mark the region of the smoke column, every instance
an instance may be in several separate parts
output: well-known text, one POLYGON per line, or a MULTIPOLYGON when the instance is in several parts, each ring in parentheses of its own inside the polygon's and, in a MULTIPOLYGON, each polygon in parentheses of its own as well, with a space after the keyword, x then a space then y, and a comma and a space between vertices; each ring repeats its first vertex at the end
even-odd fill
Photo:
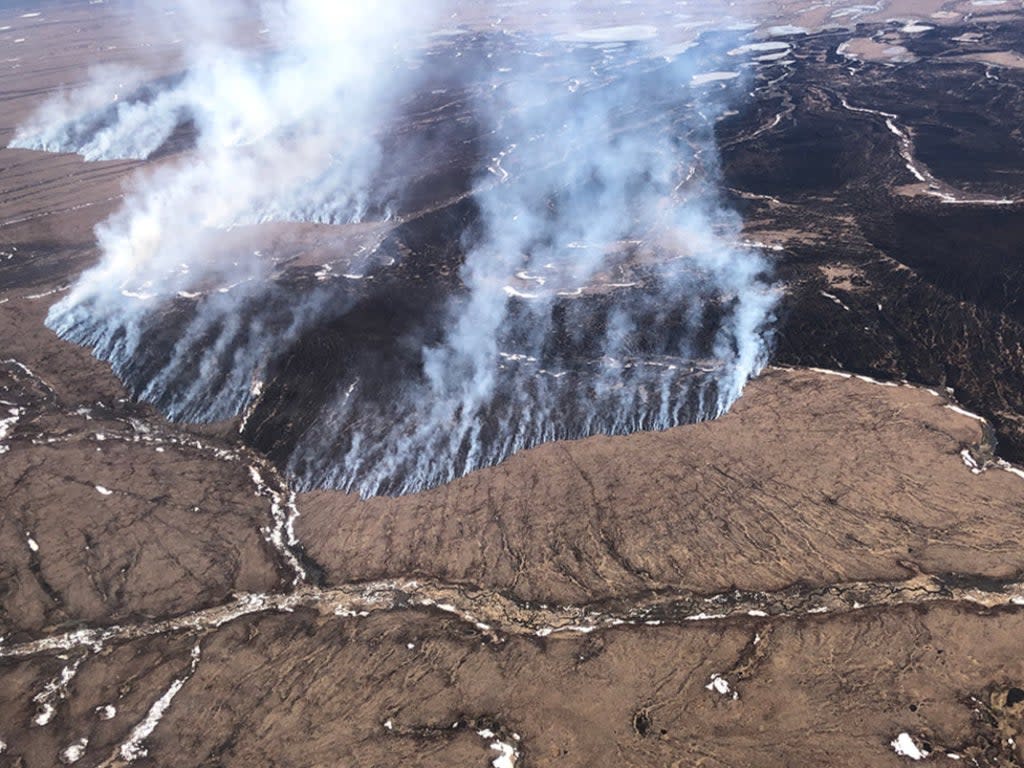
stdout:
MULTIPOLYGON (((472 225, 450 234, 461 254, 457 289, 439 311, 440 332, 415 347, 413 374, 382 388, 356 370, 346 373, 290 448, 286 463, 299 487, 337 487, 367 495, 410 492, 440 484, 547 440, 668 427, 725 413, 767 359, 775 297, 761 253, 741 245, 739 217, 722 203, 713 126, 733 92, 696 79, 709 54, 661 56, 643 44, 594 46, 500 34, 490 41, 484 68, 463 75, 475 84, 472 108, 482 139, 480 163, 470 189, 476 212, 472 225)), ((140 177, 123 209, 96 230, 103 257, 51 311, 47 323, 62 336, 89 347, 173 419, 215 420, 246 410, 288 346, 332 317, 359 311, 357 302, 328 288, 288 285, 265 256, 226 245, 225 230, 259 222, 301 221, 337 224, 391 216, 397 192, 380 184, 381 137, 395 118, 397 105, 427 85, 414 52, 425 48, 432 19, 396 1, 356 4, 293 0, 264 11, 274 52, 255 57, 213 38, 197 48, 195 65, 182 76, 139 87, 113 105, 97 103, 98 84, 44 108, 16 137, 16 146, 80 153, 88 159, 152 156, 185 125, 195 127, 195 150, 140 177), (160 356, 146 352, 152 338, 164 339, 160 356)))
POLYGON ((376 136, 388 124, 395 102, 414 80, 406 50, 421 47, 432 15, 398 0, 353 3, 322 0, 291 0, 262 7, 270 52, 255 53, 232 47, 222 40, 225 11, 212 19, 198 2, 185 3, 177 23, 192 42, 190 68, 183 74, 131 87, 141 74, 101 69, 83 91, 50 102, 16 135, 11 147, 77 152, 88 160, 151 157, 179 130, 192 126, 196 147, 182 159, 138 175, 122 209, 95 230, 102 258, 49 313, 47 324, 63 337, 90 347, 122 377, 138 379, 139 356, 154 328, 177 323, 179 335, 163 364, 151 367, 135 394, 156 403, 173 419, 213 420, 231 417, 244 408, 270 357, 323 311, 323 291, 316 291, 290 306, 267 301, 265 293, 279 290, 267 279, 274 266, 262 253, 224 246, 222 234, 236 226, 265 221, 356 222, 372 211, 371 184, 380 159, 376 136), (174 300, 197 302, 192 318, 181 325, 174 300), (275 306, 272 317, 260 316, 256 308, 275 306))
POLYGON ((449 304, 444 342, 423 349, 423 378, 392 407, 379 409, 368 432, 355 426, 368 420, 351 387, 328 409, 332 416, 293 455, 292 470, 362 494, 403 493, 450 480, 478 467, 494 464, 516 451, 549 440, 668 427, 724 413, 767 360, 767 332, 776 295, 762 280, 767 267, 757 252, 739 246, 741 221, 720 203, 712 124, 724 107, 692 85, 695 64, 685 58, 638 67, 622 66, 631 57, 611 54, 587 73, 590 84, 579 82, 581 60, 565 51, 563 60, 530 68, 530 49, 510 63, 522 76, 495 88, 501 96, 481 107, 490 138, 488 175, 481 175, 476 194, 481 213, 481 232, 470 240, 460 272, 464 293, 449 304), (340 433, 354 436, 341 442, 348 452, 321 450, 340 433), (672 99, 692 105, 674 113, 672 99), (702 179, 683 189, 699 167, 702 179))

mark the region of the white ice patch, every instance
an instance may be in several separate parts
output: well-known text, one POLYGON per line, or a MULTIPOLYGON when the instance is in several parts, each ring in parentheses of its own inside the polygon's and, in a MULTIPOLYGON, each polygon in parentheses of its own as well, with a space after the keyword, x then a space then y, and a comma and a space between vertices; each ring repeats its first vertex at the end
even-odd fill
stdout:
POLYGON ((716 673, 711 675, 710 682, 704 687, 708 690, 714 691, 721 695, 729 697, 735 700, 739 698, 738 692, 734 691, 728 681, 719 674, 716 673))
MULTIPOLYGON (((67 290, 71 286, 65 285, 44 292, 22 296, 25 300, 38 300, 67 290)), ((20 42, 24 42, 23 38, 20 42)), ((19 42, 18 39, 14 42, 19 42)))
POLYGON ((781 252, 785 250, 784 246, 780 244, 770 244, 757 240, 745 240, 740 244, 745 247, 763 250, 768 250, 776 252, 781 252))
POLYGON ((35 695, 32 700, 39 708, 32 720, 33 725, 40 727, 48 725, 56 713, 55 701, 66 699, 68 685, 77 673, 79 667, 85 657, 83 656, 62 668, 58 675, 45 685, 42 691, 35 695))
MULTIPOLYGON (((931 196, 939 198, 942 204, 953 205, 970 205, 1003 206, 1015 205, 1020 201, 1013 198, 959 198, 954 195, 937 190, 929 189, 924 192, 931 196)), ((986 70, 986 78, 991 73, 986 70)))
POLYGON ((883 381, 863 375, 856 375, 855 378, 861 381, 879 386, 890 387, 901 387, 900 383, 888 381, 883 381))
POLYGON ((136 291, 124 289, 120 293, 127 298, 130 298, 142 301, 146 301, 155 298, 158 294, 144 291, 136 291))
POLYGON ((518 750, 512 745, 508 743, 499 741, 495 741, 490 744, 490 748, 495 751, 499 752, 499 756, 492 761, 493 768, 514 768, 518 760, 519 754, 518 750))
POLYGON ((914 760, 920 760, 926 758, 929 753, 920 748, 911 736, 906 732, 902 732, 890 743, 897 755, 904 756, 914 760))
POLYGON ((847 379, 852 378, 853 374, 845 372, 813 367, 812 367, 807 370, 826 375, 836 376, 847 379))
POLYGON ((535 631, 535 635, 539 637, 546 637, 552 634, 560 632, 571 632, 583 634, 588 634, 596 630, 596 625, 567 625, 558 627, 543 627, 535 631))
POLYGON ((1023 470, 1008 463, 1009 462, 1000 461, 999 464, 1000 468, 1018 477, 1024 479, 1024 470, 1023 470))
POLYGON ((695 41, 685 41, 680 43, 672 44, 658 50, 658 55, 668 61, 672 61, 699 44, 695 41))
POLYGON ((501 352, 499 351, 498 355, 503 359, 512 362, 537 362, 537 358, 525 354, 501 352))
POLYGON ((598 28, 583 30, 568 34, 562 35, 555 39, 561 42, 598 43, 623 42, 637 42, 652 39, 658 35, 658 27, 648 25, 630 25, 598 28))
POLYGON ((95 490, 102 495, 107 496, 112 495, 114 492, 101 485, 95 485, 95 490))
POLYGON ((982 470, 968 449, 966 448, 961 450, 960 455, 965 465, 970 469, 973 474, 980 474, 982 470))
POLYGON ((820 291, 821 295, 839 306, 846 311, 850 311, 850 308, 840 299, 835 295, 825 291, 820 291))
POLYGON ((711 83, 731 80, 739 77, 740 72, 728 71, 715 71, 711 72, 694 74, 691 78, 691 83, 695 85, 701 85, 711 83))
POLYGON ((514 274, 516 278, 521 280, 533 282, 543 285, 546 281, 544 276, 532 275, 525 271, 520 271, 514 274))
POLYGON ((805 35, 809 32, 806 28, 792 25, 780 25, 768 28, 767 33, 770 37, 775 37, 797 35, 805 35))
MULTIPOLYGON (((5 418, 0 418, 0 440, 3 440, 9 436, 13 428, 19 420, 21 413, 21 409, 17 408, 10 408, 7 412, 11 415, 5 418)), ((5 453, 9 450, 9 446, 0 444, 0 454, 5 453)))
POLYGON ((294 526, 300 514, 296 504, 296 493, 289 490, 286 498, 265 482, 259 470, 255 466, 249 465, 250 478, 256 487, 255 495, 269 498, 271 502, 271 517, 273 525, 261 529, 265 538, 292 568, 294 574, 293 583, 297 584, 307 579, 307 573, 291 548, 298 544, 294 526))
MULTIPOLYGON (((490 764, 495 768, 514 768, 519 758, 520 754, 517 748, 512 744, 497 739, 497 734, 492 730, 488 728, 484 728, 476 731, 477 735, 486 740, 491 741, 489 745, 492 750, 499 752, 499 756, 494 759, 490 764)), ((518 734, 513 734, 513 739, 517 741, 520 740, 518 734)))
POLYGON ((40 727, 47 725, 52 719, 56 711, 54 704, 44 702, 32 720, 33 725, 40 727))
POLYGON ((264 388, 264 382, 261 380, 254 380, 250 388, 249 402, 244 411, 238 429, 239 434, 243 432, 252 414, 255 410, 264 388))
POLYGON ((120 758, 129 763, 148 755, 147 750, 142 743, 151 735, 176 695, 196 670, 201 656, 199 644, 193 647, 191 654, 191 661, 189 669, 183 677, 175 679, 167 690, 151 707, 144 718, 133 729, 128 740, 121 745, 119 749, 120 758))
POLYGON ((539 294, 533 294, 522 292, 511 286, 506 285, 503 289, 506 294, 511 297, 516 297, 526 299, 534 299, 539 298, 539 294))
POLYGON ((108 704, 108 705, 99 706, 95 709, 98 718, 105 721, 113 719, 117 713, 116 707, 108 704))
POLYGON ((76 763, 84 754, 89 741, 87 737, 82 737, 72 744, 62 750, 59 756, 60 762, 66 765, 76 763))
POLYGON ((982 423, 986 422, 985 418, 952 404, 948 404, 944 407, 959 414, 976 420, 982 423))
POLYGON ((738 56, 753 52, 763 52, 788 51, 790 47, 789 43, 777 41, 766 41, 764 42, 752 43, 740 46, 728 52, 729 56, 738 56))

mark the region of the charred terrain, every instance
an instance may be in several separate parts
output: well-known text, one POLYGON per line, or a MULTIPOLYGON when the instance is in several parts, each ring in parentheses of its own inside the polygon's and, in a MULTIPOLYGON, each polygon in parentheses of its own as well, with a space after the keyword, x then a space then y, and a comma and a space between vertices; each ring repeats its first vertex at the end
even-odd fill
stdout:
MULTIPOLYGON (((414 93, 396 110, 360 220, 312 204, 286 217, 266 199, 266 214, 210 236, 228 257, 258 255, 246 287, 212 272, 126 323, 99 300, 73 305, 75 325, 56 324, 51 309, 101 257, 93 227, 117 211, 135 173, 158 173, 199 150, 196 123, 186 112, 144 159, 83 159, 115 117, 102 111, 67 135, 66 152, 3 148, 0 156, 0 766, 552 766, 899 766, 919 759, 988 767, 1024 765, 1024 550, 1019 541, 1024 499, 1024 313, 1024 135, 1024 20, 1006 4, 919 1, 874 6, 750 4, 747 28, 727 30, 697 7, 684 23, 598 3, 572 34, 554 18, 469 10, 431 40, 414 93), (509 296, 492 398, 474 442, 457 442, 445 470, 411 461, 374 476, 344 460, 388 441, 409 390, 422 383, 421 349, 442 342, 451 300, 466 291, 466 264, 508 186, 551 173, 545 155, 493 151, 530 113, 489 125, 515 81, 573 83, 561 103, 540 91, 537 108, 589 113, 624 82, 653 97, 608 122, 617 135, 679 150, 684 174, 672 191, 740 214, 710 218, 715 233, 737 226, 736 259, 749 255, 774 297, 771 362, 724 414, 720 333, 738 313, 735 298, 713 269, 674 272, 671 241, 623 238, 583 285, 517 267, 496 285, 509 296), (606 360, 608 329, 623 306, 640 307, 612 374, 606 360), (238 324, 195 325, 219 301, 238 324), (542 288, 548 291, 543 338, 530 337, 542 288), (606 394, 610 374, 636 398, 606 394), (533 423, 522 406, 543 402, 548 409, 533 423), (261 368, 231 368, 250 349, 261 368), (179 351, 197 367, 164 367, 179 351)), ((179 87, 186 63, 174 30, 139 38, 131 2, 7 4, 0 12, 0 141, 5 147, 53 92, 85 83, 89 63, 144 66, 150 77, 123 98, 143 104, 179 87)), ((276 51, 243 25, 242 42, 272 60, 276 51)), ((144 302, 150 286, 128 286, 126 300, 144 302)), ((538 141, 563 149, 557 130, 538 141)))

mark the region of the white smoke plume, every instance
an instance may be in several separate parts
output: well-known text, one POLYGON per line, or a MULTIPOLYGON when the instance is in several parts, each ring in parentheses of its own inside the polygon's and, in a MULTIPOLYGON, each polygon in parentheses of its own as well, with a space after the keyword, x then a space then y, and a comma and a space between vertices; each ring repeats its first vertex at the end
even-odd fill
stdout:
MULTIPOLYGON (((472 105, 484 152, 472 188, 477 220, 445 237, 460 245, 459 290, 444 302, 437 337, 419 344, 414 375, 383 388, 350 370, 290 444, 286 461, 299 486, 337 486, 366 495, 409 492, 444 482, 545 440, 671 426, 724 413, 767 360, 774 298, 761 254, 739 245, 741 221, 721 203, 713 125, 726 106, 721 85, 696 85, 710 54, 661 56, 645 45, 585 45, 496 34, 482 70, 462 73, 476 87, 472 105)), ((339 224, 389 216, 397 190, 381 186, 382 142, 401 105, 429 86, 419 65, 441 5, 396 1, 284 0, 262 6, 260 25, 269 44, 257 53, 229 42, 230 24, 201 25, 199 5, 183 19, 197 41, 186 73, 148 83, 129 73, 100 73, 95 85, 47 105, 17 135, 14 146, 80 153, 89 160, 153 157, 178 136, 195 143, 186 153, 159 161, 137 180, 122 210, 96 229, 102 260, 52 309, 47 323, 64 337, 89 346, 173 419, 214 420, 239 414, 291 344, 329 318, 359 311, 354 297, 280 280, 272 259, 224 233, 259 222, 301 221, 339 224), (113 82, 134 84, 105 97, 113 82)))
POLYGON ((67 297, 52 309, 47 323, 62 336, 90 346, 121 374, 133 366, 146 329, 163 322, 167 303, 176 297, 199 298, 200 309, 183 330, 163 369, 155 371, 138 395, 158 402, 172 418, 213 419, 230 417, 248 402, 251 379, 258 378, 271 350, 287 344, 318 311, 316 293, 268 326, 241 327, 240 307, 258 302, 272 264, 259 252, 224 248, 221 233, 241 224, 270 220, 349 222, 361 220, 371 202, 368 195, 380 156, 376 136, 387 126, 396 101, 414 80, 408 51, 421 47, 434 12, 396 0, 339 3, 326 0, 289 0, 260 6, 268 48, 255 52, 226 44, 225 9, 212 17, 196 1, 182 5, 177 23, 193 41, 186 73, 138 85, 140 73, 100 70, 90 86, 48 103, 17 133, 11 147, 80 153, 88 160, 151 157, 180 128, 191 126, 196 147, 179 160, 166 162, 137 177, 122 209, 95 230, 103 260, 81 277, 67 297), (193 380, 182 389, 180 376, 193 380))
POLYGON ((470 242, 459 274, 466 293, 451 303, 443 342, 423 349, 424 378, 392 408, 382 408, 367 430, 352 410, 363 407, 349 387, 328 410, 332 414, 299 446, 292 459, 293 470, 366 495, 409 492, 455 478, 475 468, 494 464, 516 451, 552 439, 663 428, 724 413, 767 360, 769 327, 777 295, 765 281, 766 264, 758 253, 740 245, 741 221, 720 202, 712 121, 725 107, 693 84, 696 60, 657 61, 649 66, 630 66, 631 56, 613 52, 599 65, 568 52, 554 66, 546 63, 512 81, 495 81, 502 97, 483 106, 492 161, 475 194, 481 211, 482 235, 470 242), (572 359, 551 349, 554 341, 572 330, 599 335, 597 342, 561 342, 578 348, 572 359), (321 450, 345 433, 348 453, 321 450))

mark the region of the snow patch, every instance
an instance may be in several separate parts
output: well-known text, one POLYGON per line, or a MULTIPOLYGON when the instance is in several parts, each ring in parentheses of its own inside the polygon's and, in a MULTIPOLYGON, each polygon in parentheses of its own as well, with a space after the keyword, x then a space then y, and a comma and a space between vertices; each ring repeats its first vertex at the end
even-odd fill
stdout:
POLYGON ((772 37, 799 35, 804 35, 808 34, 808 30, 803 27, 792 25, 781 25, 777 26, 768 27, 767 34, 772 37))
POLYGON ((710 682, 704 687, 708 690, 714 691, 721 695, 729 697, 736 701, 739 697, 738 692, 734 691, 728 681, 719 674, 716 673, 711 675, 710 682))
POLYGON ((490 744, 490 748, 495 751, 499 752, 499 756, 494 759, 491 764, 495 768, 514 768, 519 759, 519 751, 512 745, 506 742, 496 741, 490 744))
POLYGON ((82 737, 61 751, 59 758, 61 763, 66 765, 76 763, 84 754, 89 741, 87 737, 82 737))
POLYGON ((263 393, 264 383, 262 380, 254 380, 250 386, 249 401, 242 416, 238 429, 239 433, 243 433, 251 416, 258 404, 259 399, 263 393))
POLYGON ((1014 466, 1004 461, 999 461, 998 466, 1002 469, 1023 479, 1024 479, 1024 470, 1014 466))
POLYGON ((914 739, 906 732, 901 732, 895 739, 890 742, 893 749, 897 755, 904 756, 914 760, 920 760, 927 757, 929 753, 918 746, 914 739))
POLYGON ((144 718, 132 730, 127 741, 122 744, 119 749, 120 758, 129 763, 148 755, 148 750, 144 747, 143 743, 153 732, 176 695, 196 670, 201 656, 200 647, 197 643, 192 649, 190 667, 183 677, 175 679, 167 690, 151 707, 144 718))
POLYGON ((540 298, 538 294, 532 294, 520 291, 513 287, 507 285, 503 287, 503 289, 507 296, 528 299, 540 298))
POLYGON ((738 56, 753 52, 770 52, 781 51, 788 52, 790 46, 788 42, 774 41, 765 41, 754 43, 746 44, 729 51, 727 55, 732 56, 738 56))
MULTIPOLYGON (((0 440, 3 440, 9 436, 14 426, 18 421, 21 415, 21 408, 12 407, 8 409, 9 416, 6 418, 0 418, 0 440)), ((0 454, 5 453, 9 450, 9 446, 0 444, 0 454)))
POLYGON ((839 297, 831 293, 824 291, 820 291, 821 295, 839 306, 846 311, 850 311, 850 307, 845 304, 839 297))
POLYGON ((973 474, 981 474, 982 470, 968 448, 961 449, 960 455, 964 464, 970 469, 973 474))
POLYGON ((986 423, 986 419, 979 415, 971 412, 952 404, 948 404, 944 407, 959 414, 976 420, 982 423, 986 423))
POLYGON ((64 700, 67 696, 67 689, 68 685, 77 673, 78 669, 85 657, 83 656, 62 668, 58 675, 45 685, 42 691, 35 695, 31 701, 39 706, 37 712, 32 721, 33 725, 40 727, 48 725, 56 713, 55 701, 64 700))
POLYGON ((47 725, 51 721, 56 710, 55 706, 50 703, 44 703, 39 709, 32 720, 33 725, 40 727, 47 725))
POLYGON ((836 376, 846 379, 852 378, 853 374, 822 368, 810 367, 808 370, 821 374, 836 376))
POLYGON ((652 39, 658 35, 658 27, 649 25, 625 25, 619 26, 596 28, 581 30, 559 36, 555 38, 558 42, 593 43, 638 42, 652 39))
POLYGON ((269 498, 271 502, 271 510, 272 526, 261 528, 265 538, 290 566, 294 574, 292 583, 296 585, 307 580, 307 573, 292 548, 299 544, 294 528, 295 523, 300 513, 296 504, 296 494, 289 490, 286 499, 282 494, 266 483, 257 467, 249 465, 250 478, 256 487, 255 495, 269 498))
POLYGON ((730 71, 715 71, 711 72, 694 74, 691 78, 692 85, 702 85, 715 82, 719 82, 731 80, 739 77, 740 72, 730 71))

